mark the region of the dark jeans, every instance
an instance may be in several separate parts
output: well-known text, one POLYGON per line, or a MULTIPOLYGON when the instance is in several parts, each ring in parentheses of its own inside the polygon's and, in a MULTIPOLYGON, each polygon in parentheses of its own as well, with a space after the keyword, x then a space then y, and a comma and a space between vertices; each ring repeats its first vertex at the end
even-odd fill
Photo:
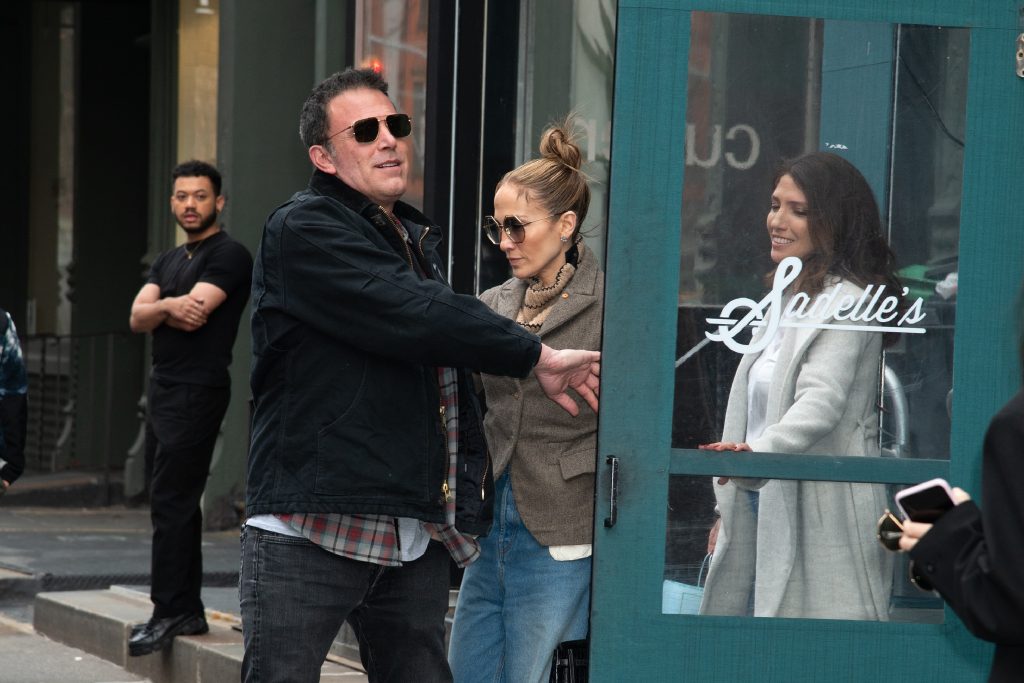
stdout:
POLYGON ((245 683, 319 682, 321 666, 335 637, 347 619, 358 637, 362 662, 372 683, 448 683, 452 681, 444 649, 444 621, 448 606, 449 554, 442 544, 431 540, 423 557, 399 567, 386 567, 336 556, 301 537, 290 537, 253 527, 244 527, 241 539, 240 597, 245 649, 241 675, 245 683))
POLYGON ((218 432, 230 398, 230 389, 184 384, 170 384, 153 379, 151 383, 147 405, 149 422, 157 444, 154 455, 150 501, 153 530, 151 599, 154 604, 153 617, 164 618, 203 610, 200 594, 202 582, 202 562, 201 547, 202 515, 199 503, 204 489, 218 432))

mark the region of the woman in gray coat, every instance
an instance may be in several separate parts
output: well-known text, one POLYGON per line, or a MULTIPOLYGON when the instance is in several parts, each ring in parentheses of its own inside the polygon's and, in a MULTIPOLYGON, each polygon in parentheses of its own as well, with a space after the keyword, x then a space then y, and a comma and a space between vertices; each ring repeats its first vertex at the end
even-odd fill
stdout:
MULTIPOLYGON (((800 326, 774 325, 769 318, 755 333, 750 345, 764 350, 743 356, 732 384, 721 441, 701 447, 711 450, 854 456, 878 456, 879 384, 883 333, 837 328, 858 324, 848 302, 860 300, 868 287, 894 299, 891 305, 898 315, 903 310, 902 289, 894 273, 893 256, 881 232, 879 211, 867 181, 848 161, 829 153, 813 153, 789 162, 777 174, 767 222, 772 258, 780 270, 793 267, 795 256, 801 266, 783 294, 785 316, 800 316, 800 326)), ((892 576, 891 560, 875 539, 874 512, 885 507, 886 495, 882 484, 718 478, 714 483, 720 526, 701 608, 703 614, 877 620, 887 620, 892 576)))
MULTIPOLYGON (((487 407, 484 424, 495 480, 494 524, 489 535, 480 539, 481 557, 466 569, 461 585, 448 655, 456 683, 482 681, 547 682, 554 648, 561 642, 586 638, 588 627, 597 414, 581 399, 577 417, 546 405, 536 380, 481 376, 487 407)), ((485 218, 485 233, 506 255, 514 277, 480 296, 494 310, 513 319, 554 348, 599 350, 603 307, 603 275, 593 254, 579 238, 591 196, 581 167, 580 149, 570 140, 568 123, 545 130, 540 146, 541 156, 507 173, 495 189, 494 216, 485 218)))

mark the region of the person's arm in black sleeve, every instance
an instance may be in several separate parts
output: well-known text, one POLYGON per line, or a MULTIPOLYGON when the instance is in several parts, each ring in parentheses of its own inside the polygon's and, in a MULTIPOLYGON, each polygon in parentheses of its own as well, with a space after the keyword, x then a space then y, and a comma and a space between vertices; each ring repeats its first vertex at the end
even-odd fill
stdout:
POLYGON ((993 419, 985 438, 983 472, 983 510, 969 500, 944 514, 910 551, 916 572, 931 582, 972 633, 981 638, 997 643, 1024 644, 1024 497, 1021 493, 1024 482, 1024 411, 1024 401, 1020 394, 993 419))
POLYGON ((2 439, 0 443, 0 484, 5 492, 7 487, 21 476, 24 469, 24 450, 27 427, 27 385, 24 361, 14 324, 9 315, 4 312, 0 337, 2 344, 0 348, 0 435, 2 439))
POLYGON ((539 338, 489 308, 474 297, 454 293, 447 285, 431 280, 422 280, 365 219, 333 202, 313 200, 317 211, 307 211, 300 205, 268 226, 261 255, 266 278, 281 277, 275 288, 282 293, 285 312, 325 334, 372 353, 427 365, 466 367, 488 373, 524 377, 538 361, 541 351, 539 338))
POLYGON ((225 301, 229 295, 239 293, 241 298, 248 299, 252 276, 252 259, 247 249, 241 244, 232 240, 218 246, 215 257, 208 260, 205 268, 190 294, 202 300, 205 315, 209 315, 225 301))
POLYGON ((4 462, 0 470, 0 478, 5 489, 20 477, 24 469, 24 455, 25 439, 27 428, 27 398, 25 394, 13 394, 4 396, 0 401, 0 419, 3 423, 3 448, 0 457, 4 462))

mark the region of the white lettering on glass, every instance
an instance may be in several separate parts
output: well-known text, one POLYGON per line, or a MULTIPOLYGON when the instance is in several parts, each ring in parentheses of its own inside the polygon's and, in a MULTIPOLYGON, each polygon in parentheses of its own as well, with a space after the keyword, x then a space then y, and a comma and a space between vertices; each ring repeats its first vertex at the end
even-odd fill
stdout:
POLYGON ((696 135, 697 131, 695 124, 687 124, 686 129, 685 156, 685 165, 703 168, 711 168, 719 164, 723 157, 727 165, 738 170, 747 170, 753 167, 759 159, 761 143, 758 133, 751 125, 741 123, 730 127, 724 134, 725 141, 732 143, 741 135, 747 137, 745 150, 740 140, 735 151, 725 150, 723 155, 723 125, 714 124, 711 129, 710 148, 706 157, 698 157, 696 135), (747 152, 745 158, 740 158, 743 151, 747 152))
POLYGON ((747 170, 754 166, 760 154, 760 142, 759 137, 754 128, 746 124, 738 124, 730 128, 726 134, 726 138, 729 142, 736 138, 736 134, 741 132, 746 134, 749 140, 749 151, 746 159, 741 161, 730 151, 725 151, 725 157, 727 162, 730 166, 739 170, 747 170))
MULTIPOLYGON (((860 332, 877 332, 923 334, 926 330, 921 327, 910 327, 924 320, 923 299, 917 298, 894 326, 885 324, 894 320, 900 303, 896 295, 884 296, 886 285, 867 285, 859 296, 842 292, 842 283, 817 298, 808 311, 811 298, 803 292, 794 294, 783 309, 783 296, 786 288, 796 280, 802 269, 802 261, 797 257, 791 256, 784 259, 776 270, 771 291, 759 302, 744 297, 736 298, 725 305, 718 318, 707 318, 706 323, 717 327, 717 332, 707 331, 705 336, 710 340, 724 343, 729 349, 739 353, 758 353, 769 345, 780 327, 832 329, 860 332), (748 327, 766 327, 764 334, 745 345, 735 338, 748 327), (859 324, 807 321, 808 317, 820 321, 829 319, 859 324), (743 309, 747 309, 746 313, 740 316, 743 309)), ((909 289, 903 288, 903 295, 907 296, 909 289)))

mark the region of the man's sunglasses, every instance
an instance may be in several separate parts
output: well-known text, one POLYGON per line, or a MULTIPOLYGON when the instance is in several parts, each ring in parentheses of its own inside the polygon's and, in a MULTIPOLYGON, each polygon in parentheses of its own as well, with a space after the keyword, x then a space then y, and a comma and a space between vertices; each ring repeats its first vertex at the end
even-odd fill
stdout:
POLYGON ((558 212, 544 217, 525 222, 514 216, 507 216, 501 224, 492 216, 485 216, 482 225, 483 230, 488 239, 495 245, 500 245, 502 230, 514 244, 522 243, 525 238, 525 226, 560 215, 558 212))
POLYGON ((378 137, 380 126, 380 120, 384 121, 392 136, 399 138, 408 136, 411 132, 411 118, 406 114, 392 114, 379 118, 374 117, 357 120, 350 126, 339 131, 333 135, 329 136, 328 140, 350 129, 352 130, 354 139, 361 144, 374 142, 378 137))

